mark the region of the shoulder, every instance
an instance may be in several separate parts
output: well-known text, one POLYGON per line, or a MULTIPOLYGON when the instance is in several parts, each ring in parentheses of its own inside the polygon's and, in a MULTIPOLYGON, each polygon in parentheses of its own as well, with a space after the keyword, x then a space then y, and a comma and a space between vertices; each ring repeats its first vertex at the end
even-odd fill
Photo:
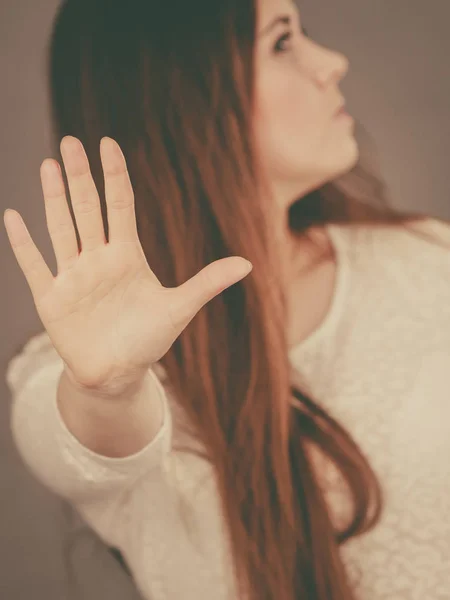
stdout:
POLYGON ((450 251, 450 221, 435 217, 427 216, 410 224, 409 223, 407 231, 427 242, 430 242, 443 250, 445 254, 450 251))
POLYGON ((350 275, 350 280, 364 295, 368 291, 389 302, 391 298, 396 302, 412 303, 441 312, 443 304, 450 304, 450 222, 435 217, 425 216, 408 222, 391 224, 369 223, 360 224, 356 223, 341 228, 342 232, 343 263, 349 267, 344 271, 350 275))
POLYGON ((450 302, 450 222, 437 218, 428 216, 405 223, 365 226, 359 234, 360 244, 358 249, 362 271, 367 271, 371 279, 384 283, 384 288, 392 293, 396 290, 401 290, 402 296, 411 301, 421 302, 439 309, 445 303, 450 302))
POLYGON ((450 272, 450 222, 436 217, 426 216, 405 223, 364 225, 360 234, 361 241, 369 246, 379 256, 385 259, 390 259, 392 263, 405 261, 412 266, 416 264, 423 264, 439 266, 447 265, 450 272))

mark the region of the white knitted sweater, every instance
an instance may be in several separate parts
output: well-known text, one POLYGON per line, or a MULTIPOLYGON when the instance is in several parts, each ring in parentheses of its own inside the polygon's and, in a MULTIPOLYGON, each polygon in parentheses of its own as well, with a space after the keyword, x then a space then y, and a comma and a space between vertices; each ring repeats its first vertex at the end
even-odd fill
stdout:
MULTIPOLYGON (((450 600, 450 226, 432 218, 422 225, 448 244, 447 249, 426 241, 397 226, 328 226, 338 257, 338 276, 332 305, 324 321, 303 343, 290 349, 290 357, 308 391, 350 432, 370 461, 382 483, 386 506, 381 521, 372 532, 348 542, 340 551, 359 600, 450 600)), ((33 337, 8 366, 7 381, 13 394, 12 429, 19 452, 33 474, 57 494, 67 499, 107 544, 120 549, 143 596, 152 600, 228 600, 235 595, 219 502, 210 467, 196 456, 174 452, 171 446, 178 433, 175 400, 167 389, 164 371, 158 363, 152 370, 165 411, 164 424, 154 440, 138 454, 124 458, 110 458, 98 455, 81 445, 65 426, 56 406, 56 386, 63 365, 45 332, 33 337)), ((336 522, 345 518, 348 508, 345 492, 330 465, 321 464, 320 472, 336 522)))

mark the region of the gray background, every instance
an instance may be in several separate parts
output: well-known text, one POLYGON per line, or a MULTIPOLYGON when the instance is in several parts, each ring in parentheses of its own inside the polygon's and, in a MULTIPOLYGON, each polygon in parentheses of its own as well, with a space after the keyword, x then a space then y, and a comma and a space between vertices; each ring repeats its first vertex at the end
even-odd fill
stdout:
MULTIPOLYGON (((375 139, 382 169, 396 207, 450 218, 449 188, 450 120, 449 36, 450 4, 444 0, 359 0, 304 0, 301 4, 303 23, 316 40, 344 52, 350 60, 350 70, 341 87, 351 113, 364 124, 375 139)), ((111 600, 139 598, 129 579, 95 535, 74 517, 69 507, 50 494, 25 471, 12 443, 9 430, 10 395, 2 376, 0 380, 0 451, 1 470, 0 553, 0 599, 62 600, 69 598, 88 600, 107 597, 111 600), (72 547, 70 569, 64 560, 62 550, 69 542, 72 547), (69 575, 78 586, 70 597, 68 591, 69 575)), ((2 115, 1 156, 1 213, 10 206, 21 213, 35 241, 55 273, 55 261, 46 227, 39 173, 40 162, 50 154, 44 54, 57 0, 1 0, 0 14, 1 78, 0 110, 2 115)), ((3 374, 8 360, 30 336, 42 330, 28 287, 10 248, 2 220, 0 230, 1 309, 0 368, 3 374)))

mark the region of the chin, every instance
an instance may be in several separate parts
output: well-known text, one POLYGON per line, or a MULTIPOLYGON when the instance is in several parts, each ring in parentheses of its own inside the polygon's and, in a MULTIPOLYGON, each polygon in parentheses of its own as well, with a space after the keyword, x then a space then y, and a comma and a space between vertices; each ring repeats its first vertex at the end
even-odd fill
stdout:
POLYGON ((350 169, 354 167, 357 164, 360 157, 360 153, 358 144, 355 138, 351 137, 349 140, 348 157, 348 162, 350 165, 350 169))
POLYGON ((325 183, 347 173, 353 169, 359 161, 360 155, 358 144, 354 138, 350 138, 348 143, 345 148, 340 150, 338 155, 334 157, 333 163, 327 170, 329 175, 321 183, 325 183))
POLYGON ((273 180, 278 182, 278 188, 281 192, 282 197, 288 196, 292 199, 289 206, 299 200, 298 199, 345 174, 352 170, 358 162, 360 155, 358 145, 355 139, 351 137, 345 147, 334 152, 334 154, 325 163, 323 153, 319 161, 318 157, 314 163, 304 164, 292 167, 290 171, 284 171, 280 177, 280 172, 273 176, 273 180), (305 173, 309 174, 305 179, 305 173))

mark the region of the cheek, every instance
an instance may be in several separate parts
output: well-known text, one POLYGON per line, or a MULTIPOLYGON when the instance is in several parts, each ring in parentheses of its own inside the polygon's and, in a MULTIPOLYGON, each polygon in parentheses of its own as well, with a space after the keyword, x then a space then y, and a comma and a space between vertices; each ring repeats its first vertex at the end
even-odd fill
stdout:
POLYGON ((314 90, 311 85, 304 81, 296 74, 291 77, 273 77, 260 82, 257 88, 257 101, 256 122, 258 135, 262 143, 295 145, 299 151, 302 146, 309 146, 321 136, 323 127, 323 115, 320 110, 320 105, 314 90))

